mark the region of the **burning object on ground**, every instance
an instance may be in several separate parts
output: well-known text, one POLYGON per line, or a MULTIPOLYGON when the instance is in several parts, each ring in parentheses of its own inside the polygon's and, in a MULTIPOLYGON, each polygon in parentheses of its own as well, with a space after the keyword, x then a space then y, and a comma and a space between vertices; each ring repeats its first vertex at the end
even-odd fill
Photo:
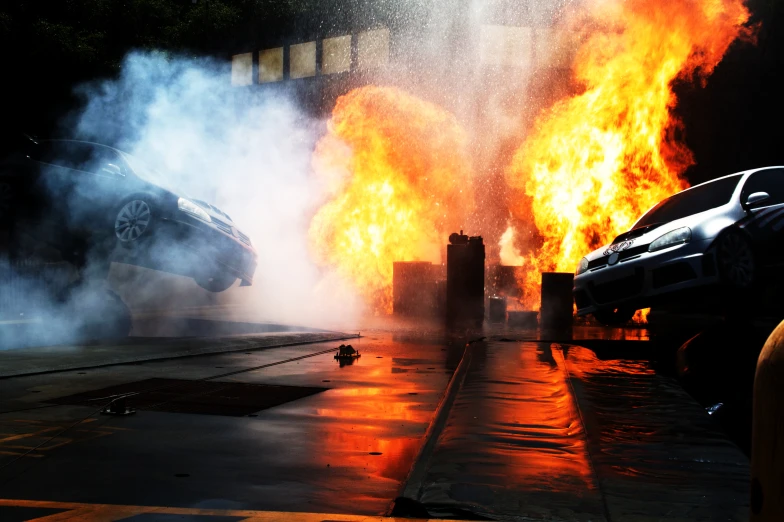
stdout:
POLYGON ((344 359, 355 359, 360 357, 361 355, 358 350, 354 349, 352 345, 343 345, 343 344, 338 347, 338 351, 334 357, 334 358, 339 360, 344 359))
POLYGON ((460 234, 454 233, 449 236, 450 243, 447 247, 446 319, 448 325, 453 326, 462 325, 474 327, 481 327, 485 313, 485 247, 481 236, 472 236, 464 235, 461 229, 460 234))

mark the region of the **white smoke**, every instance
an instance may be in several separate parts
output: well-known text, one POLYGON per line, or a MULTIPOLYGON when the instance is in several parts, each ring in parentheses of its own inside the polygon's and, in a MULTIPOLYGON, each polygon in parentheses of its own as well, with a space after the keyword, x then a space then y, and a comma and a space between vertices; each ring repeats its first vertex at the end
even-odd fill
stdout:
MULTIPOLYGON (((75 123, 75 134, 82 139, 111 144, 136 156, 163 173, 172 191, 211 203, 229 215, 239 229, 251 237, 259 257, 253 287, 235 287, 207 301, 242 305, 238 318, 324 325, 353 317, 359 305, 339 282, 326 281, 310 260, 306 236, 309 220, 321 197, 310 176, 310 157, 324 124, 301 113, 287 93, 260 90, 254 87, 231 87, 229 64, 206 58, 181 58, 158 53, 132 53, 125 58, 119 78, 79 88, 87 103, 75 123)), ((140 289, 138 279, 133 287, 122 290, 126 300, 140 303, 162 299, 148 288, 140 289)), ((200 292, 191 285, 187 295, 200 292)))
MULTIPOLYGON (((319 327, 351 324, 362 306, 348 287, 310 262, 307 239, 309 221, 321 199, 320 186, 312 181, 310 164, 313 148, 325 124, 297 110, 295 99, 279 89, 273 92, 231 86, 229 64, 208 58, 185 58, 159 53, 131 53, 125 58, 118 77, 77 87, 84 106, 63 123, 60 136, 110 145, 136 156, 161 174, 159 185, 177 195, 206 201, 230 216, 238 229, 250 236, 259 258, 253 286, 240 288, 238 280, 227 292, 212 293, 202 289, 190 277, 115 263, 106 277, 107 249, 90 248, 82 282, 71 266, 57 286, 44 281, 39 272, 66 265, 57 255, 45 257, 46 269, 39 264, 26 271, 11 263, 0 278, 0 291, 10 300, 24 301, 24 317, 41 317, 49 333, 44 337, 36 325, 0 330, 0 346, 67 342, 104 334, 93 328, 102 308, 115 305, 113 297, 107 305, 104 287, 110 287, 138 316, 206 314, 206 318, 272 322, 319 327)), ((158 241, 150 246, 157 256, 179 264, 174 272, 187 274, 199 266, 188 266, 179 245, 158 241)), ((81 213, 72 201, 68 201, 69 214, 81 213)), ((64 197, 56 185, 50 187, 55 197, 64 197)))

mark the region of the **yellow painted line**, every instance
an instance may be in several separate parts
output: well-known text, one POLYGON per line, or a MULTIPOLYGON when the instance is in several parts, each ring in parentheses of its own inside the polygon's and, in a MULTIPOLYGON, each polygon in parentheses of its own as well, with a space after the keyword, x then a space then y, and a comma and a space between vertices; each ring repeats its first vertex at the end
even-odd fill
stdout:
MULTIPOLYGON (((230 510, 145 506, 98 504, 11 499, 0 499, 0 507, 10 507, 60 509, 65 511, 34 519, 29 522, 69 522, 73 521, 90 522, 114 522, 142 514, 150 513, 176 515, 242 517, 243 522, 395 522, 417 522, 423 519, 398 518, 337 514, 283 512, 244 510, 230 510)), ((440 518, 439 522, 450 522, 440 518)))
POLYGON ((52 428, 49 428, 35 432, 26 433, 13 435, 2 438, 0 438, 0 443, 10 442, 21 439, 33 437, 38 435, 43 436, 45 433, 59 429, 56 427, 52 428))
POLYGON ((97 420, 91 417, 76 425, 84 427, 69 431, 77 437, 52 436, 67 429, 62 425, 44 425, 39 421, 30 421, 23 419, 12 419, 16 424, 10 426, 14 429, 21 424, 27 429, 34 430, 24 433, 10 433, 0 432, 0 455, 8 455, 40 458, 45 455, 40 453, 50 451, 68 444, 82 442, 114 434, 117 431, 133 431, 129 428, 115 427, 106 425, 91 427, 90 423, 97 420), (27 453, 15 450, 39 451, 37 453, 27 453), (45 445, 35 445, 39 441, 46 441, 45 445))

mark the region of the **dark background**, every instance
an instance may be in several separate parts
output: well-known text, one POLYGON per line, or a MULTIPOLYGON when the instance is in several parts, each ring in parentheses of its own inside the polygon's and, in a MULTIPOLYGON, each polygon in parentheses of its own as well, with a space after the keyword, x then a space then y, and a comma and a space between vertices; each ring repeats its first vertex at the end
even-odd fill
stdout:
MULTIPOLYGON (((44 136, 63 132, 57 123, 80 103, 73 93, 73 86, 81 82, 115 76, 124 55, 131 49, 160 49, 177 53, 199 55, 210 54, 225 60, 253 33, 278 42, 283 36, 313 31, 313 25, 345 24, 339 19, 349 17, 352 11, 361 11, 366 15, 384 9, 383 4, 365 0, 198 0, 196 4, 191 0, 5 0, 0 7, 0 54, 3 66, 2 148, 9 147, 13 137, 22 132, 44 136)), ((675 86, 679 101, 677 110, 685 125, 685 138, 698 163, 686 173, 692 184, 737 171, 771 164, 784 164, 781 142, 784 107, 784 2, 777 0, 747 0, 755 23, 761 22, 756 45, 736 41, 703 88, 685 84, 675 86)), ((409 13, 423 2, 404 0, 409 13)))

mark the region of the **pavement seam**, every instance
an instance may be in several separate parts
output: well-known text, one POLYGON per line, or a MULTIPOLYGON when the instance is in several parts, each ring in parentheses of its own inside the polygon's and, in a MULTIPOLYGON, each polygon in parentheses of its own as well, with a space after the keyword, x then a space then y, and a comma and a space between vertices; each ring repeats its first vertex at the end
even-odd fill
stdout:
POLYGON ((281 343, 256 347, 244 345, 226 350, 216 351, 205 351, 196 353, 190 352, 180 352, 162 357, 144 357, 104 363, 78 366, 73 366, 58 368, 52 368, 39 371, 23 372, 11 374, 0 374, 0 380, 21 377, 44 375, 54 373, 80 370, 139 363, 164 361, 183 358, 205 356, 210 356, 240 352, 253 351, 259 351, 269 349, 332 342, 360 338, 359 334, 348 336, 332 337, 325 339, 281 343))
POLYGON ((587 460, 594 478, 602 500, 602 507, 604 511, 605 518, 607 522, 612 522, 612 520, 606 494, 602 487, 601 481, 594 461, 594 457, 591 450, 591 443, 588 436, 587 427, 582 410, 578 401, 578 397, 572 381, 566 360, 563 354, 563 350, 564 344, 558 343, 560 349, 561 361, 565 375, 567 384, 571 392, 572 401, 577 412, 583 430, 587 460))
MULTIPOLYGON (((470 343, 466 343, 461 361, 453 374, 441 399, 434 413, 428 428, 423 437, 423 443, 401 488, 399 496, 415 500, 419 499, 428 467, 432 454, 445 426, 457 395, 465 380, 471 360, 472 352, 470 343)), ((394 499, 385 514, 390 515, 394 505, 394 499)))

